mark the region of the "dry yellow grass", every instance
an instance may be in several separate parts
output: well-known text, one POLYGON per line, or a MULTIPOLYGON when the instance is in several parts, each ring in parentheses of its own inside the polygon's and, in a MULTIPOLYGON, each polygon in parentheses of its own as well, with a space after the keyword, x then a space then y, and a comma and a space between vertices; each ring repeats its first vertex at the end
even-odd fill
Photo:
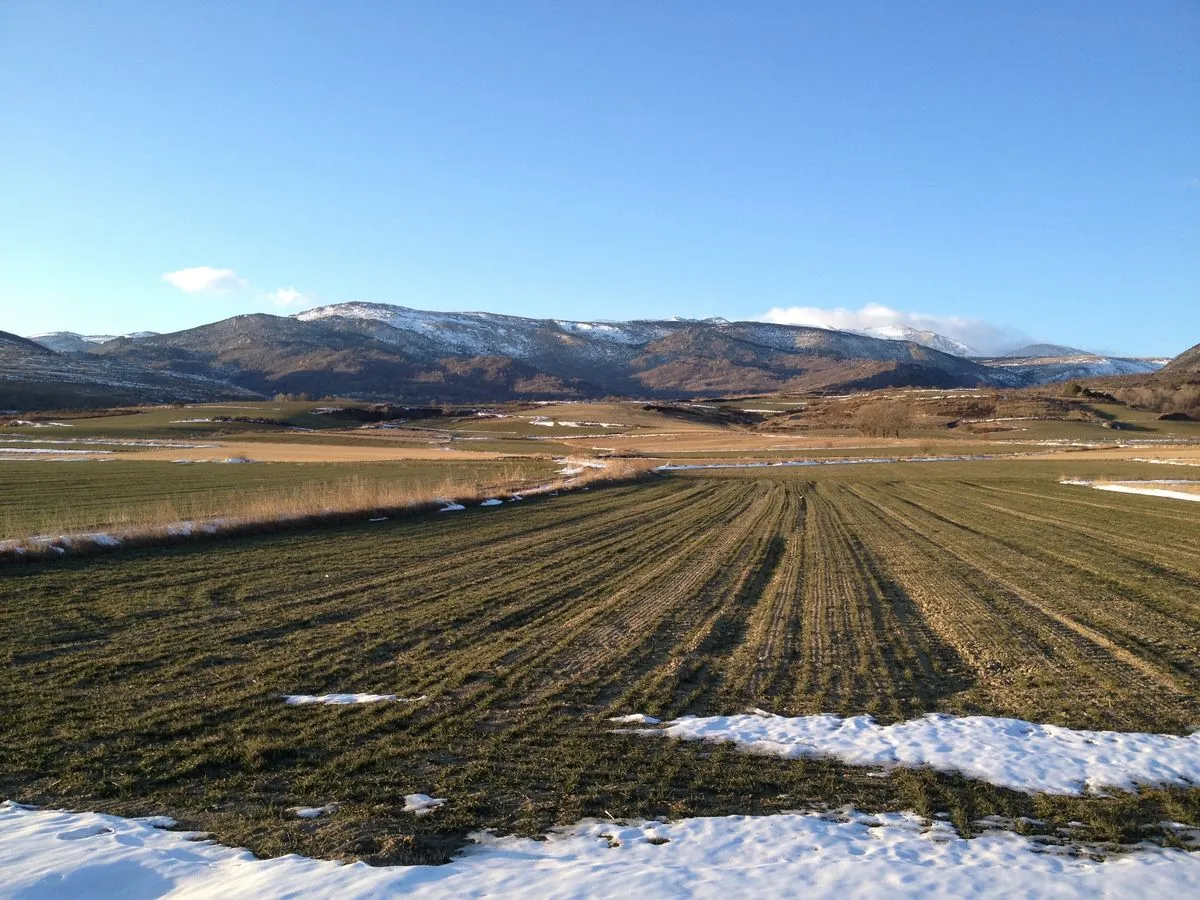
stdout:
POLYGON ((113 541, 141 547, 199 536, 254 533, 367 516, 401 515, 432 510, 444 504, 473 504, 488 498, 508 499, 517 494, 532 496, 563 490, 585 489, 591 484, 625 481, 648 474, 654 463, 642 460, 611 460, 602 468, 585 468, 579 473, 547 480, 531 476, 516 463, 499 478, 488 481, 449 477, 438 483, 385 482, 356 476, 331 483, 306 484, 289 490, 272 490, 231 503, 228 498, 181 500, 166 498, 154 506, 115 511, 97 541, 95 527, 85 527, 59 516, 53 536, 37 538, 30 536, 0 542, 0 560, 32 557, 111 546, 113 541))

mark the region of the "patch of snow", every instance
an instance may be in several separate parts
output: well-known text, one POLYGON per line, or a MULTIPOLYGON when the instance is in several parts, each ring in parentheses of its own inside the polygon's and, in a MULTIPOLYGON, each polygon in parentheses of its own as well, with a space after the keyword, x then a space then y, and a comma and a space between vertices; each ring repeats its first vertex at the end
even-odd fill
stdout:
POLYGON ((1200 493, 1190 493, 1183 491, 1175 491, 1167 489, 1142 487, 1120 484, 1094 484, 1093 488, 1098 490, 1122 493, 1135 494, 1163 498, 1190 501, 1200 501, 1200 493))
POLYGON ((503 504, 502 500, 494 498, 490 498, 483 501, 479 504, 482 507, 490 507, 499 506, 503 504))
POLYGON ((587 821, 554 830, 543 840, 476 833, 464 855, 446 865, 377 867, 361 863, 346 864, 291 855, 267 860, 205 840, 203 834, 165 831, 169 818, 129 819, 107 815, 30 809, 6 802, 0 806, 0 869, 5 873, 0 895, 59 899, 87 895, 146 900, 167 895, 197 898, 311 896, 354 898, 401 896, 416 898, 539 897, 581 898, 634 896, 718 900, 746 896, 824 899, 1009 896, 1049 896, 1069 900, 1101 896, 1182 897, 1194 895, 1200 879, 1200 855, 1148 847, 1100 858, 999 830, 964 840, 945 822, 930 823, 910 813, 866 814, 849 810, 839 815, 816 813, 692 818, 672 822, 587 821))
MULTIPOLYGON (((1150 496, 1169 499, 1192 501, 1200 501, 1200 493, 1191 493, 1184 491, 1176 491, 1164 488, 1144 487, 1128 484, 1100 483, 1084 479, 1060 479, 1059 484, 1078 486, 1084 486, 1103 491, 1150 496)), ((1148 484, 1196 484, 1194 482, 1175 480, 1144 482, 1148 484)))
POLYGON ((610 717, 608 721, 616 723, 629 724, 638 724, 655 725, 660 724, 661 720, 652 716, 637 713, 614 717, 610 717))
POLYGON ((26 552, 26 546, 51 552, 57 555, 63 555, 67 548, 103 547, 108 548, 120 547, 121 541, 116 536, 103 532, 93 532, 64 535, 38 535, 23 539, 9 539, 0 541, 0 552, 14 552, 21 556, 26 552))
POLYGON ((464 505, 453 502, 448 502, 443 507, 438 510, 439 512, 460 511, 466 508, 464 505))
POLYGON ((58 539, 64 546, 71 546, 77 544, 90 545, 110 548, 119 546, 121 542, 118 538, 110 534, 101 532, 94 532, 71 535, 65 535, 58 539))
MULTIPOLYGON (((985 455, 956 455, 952 456, 920 457, 852 457, 728 463, 666 464, 655 467, 654 471, 659 472, 716 469, 748 469, 757 468, 823 466, 865 464, 915 463, 977 461, 993 459, 997 457, 985 455)), ((1014 459, 1020 454, 1011 454, 1003 458, 1014 459)))
POLYGON ((446 798, 434 798, 424 794, 418 793, 406 795, 403 811, 412 813, 419 816, 428 814, 447 802, 446 798))
POLYGON ((29 456, 31 457, 72 455, 77 456, 86 456, 102 454, 107 451, 82 449, 35 448, 19 447, 0 447, 0 454, 11 454, 15 457, 29 456))
POLYGON ((605 463, 593 460, 564 460, 560 459, 559 461, 565 463, 564 467, 560 469, 558 474, 562 475, 573 476, 581 474, 588 468, 600 470, 607 468, 605 463))
POLYGON ((292 807, 287 810, 302 819, 314 819, 324 815, 335 813, 340 807, 339 803, 332 803, 319 807, 292 807))
POLYGON ((415 702, 426 699, 424 696, 411 698, 400 698, 395 694, 382 695, 365 693, 344 693, 340 694, 314 695, 284 695, 285 702, 289 705, 309 705, 313 704, 338 705, 358 704, 382 702, 415 702))
POLYGON ((687 716, 665 723, 661 729, 646 729, 639 732, 686 740, 708 740, 734 743, 748 752, 787 758, 828 757, 853 765, 893 767, 931 767, 1015 790, 1077 796, 1106 788, 1135 791, 1139 785, 1192 785, 1200 783, 1200 730, 1190 736, 1077 730, 1014 719, 979 716, 957 717, 937 714, 881 727, 868 715, 846 718, 830 714, 786 718, 755 710, 753 714, 704 717, 687 716))
POLYGON ((608 423, 596 421, 556 420, 548 418, 544 416, 535 416, 530 420, 529 424, 538 426, 551 427, 557 426, 573 428, 587 427, 618 428, 631 427, 623 423, 608 423))

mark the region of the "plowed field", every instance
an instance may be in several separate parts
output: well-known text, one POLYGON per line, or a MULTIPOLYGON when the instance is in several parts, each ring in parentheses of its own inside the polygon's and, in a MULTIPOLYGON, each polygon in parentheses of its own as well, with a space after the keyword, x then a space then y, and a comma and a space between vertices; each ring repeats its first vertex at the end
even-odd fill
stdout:
POLYGON ((1197 791, 1151 792, 1108 800, 1033 798, 932 773, 904 771, 882 778, 830 763, 757 758, 723 747, 613 734, 605 718, 637 711, 663 716, 741 712, 751 706, 786 714, 871 712, 886 722, 930 711, 1003 715, 1078 727, 1187 733, 1200 726, 1200 519, 1192 504, 1061 486, 1046 468, 976 463, 810 470, 699 472, 495 509, 16 567, 0 574, 0 796, 134 814, 164 813, 266 854, 291 851, 385 861, 439 860, 476 827, 531 831, 589 816, 642 816, 761 811, 824 803, 948 812, 961 827, 988 813, 1086 820, 1097 834, 1135 834, 1146 823, 1197 816, 1197 791), (393 692, 418 702, 338 707, 284 705, 285 693, 393 692), (420 820, 399 811, 414 791, 450 799, 445 807, 420 820), (286 807, 340 802, 337 816, 298 821, 286 807))

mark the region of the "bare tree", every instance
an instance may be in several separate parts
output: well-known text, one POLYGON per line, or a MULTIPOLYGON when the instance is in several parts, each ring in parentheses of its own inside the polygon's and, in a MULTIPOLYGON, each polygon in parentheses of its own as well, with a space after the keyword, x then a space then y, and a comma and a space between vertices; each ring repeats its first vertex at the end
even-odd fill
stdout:
POLYGON ((871 437, 899 437, 902 428, 907 427, 911 420, 911 411, 907 405, 898 401, 887 401, 868 404, 860 408, 854 419, 855 424, 862 434, 871 437))

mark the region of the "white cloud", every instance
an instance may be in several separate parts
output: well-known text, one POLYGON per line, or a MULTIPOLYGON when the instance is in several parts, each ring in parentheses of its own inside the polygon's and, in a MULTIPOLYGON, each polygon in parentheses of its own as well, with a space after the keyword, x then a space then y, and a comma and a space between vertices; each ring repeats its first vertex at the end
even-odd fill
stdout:
POLYGON ((163 274, 164 280, 183 291, 189 293, 222 293, 244 289, 248 286, 247 282, 230 269, 222 269, 205 266, 197 266, 163 274))
POLYGON ((762 321, 784 324, 803 325, 838 330, 853 331, 885 326, 903 326, 935 332, 965 343, 984 353, 999 353, 1029 342, 1029 337, 1016 329, 966 317, 911 313, 872 303, 858 309, 809 307, 805 306, 775 307, 757 318, 762 321))
POLYGON ((286 288, 279 288, 267 295, 268 299, 272 301, 275 305, 282 307, 297 305, 310 305, 314 302, 312 298, 293 288, 290 287, 286 288))

